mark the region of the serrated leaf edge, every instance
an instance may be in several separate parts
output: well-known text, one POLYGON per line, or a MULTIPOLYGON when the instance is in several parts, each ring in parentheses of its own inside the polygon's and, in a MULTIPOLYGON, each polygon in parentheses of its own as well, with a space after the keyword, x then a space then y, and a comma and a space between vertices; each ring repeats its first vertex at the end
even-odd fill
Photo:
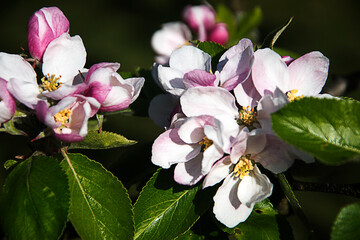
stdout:
MULTIPOLYGON (((159 168, 148 181, 144 187, 142 189, 137 200, 136 201, 134 205, 134 209, 136 207, 136 203, 137 204, 144 189, 148 186, 152 179, 156 177, 162 169, 163 168, 159 168)), ((138 234, 136 234, 136 227, 135 230, 134 239, 137 239, 148 227, 149 226, 155 221, 153 219, 150 224, 149 223, 145 229, 138 234)), ((199 215, 196 219, 187 230, 181 233, 174 238, 175 239, 181 235, 182 234, 186 232, 197 222, 200 217, 199 215)), ((179 199, 186 193, 192 189, 190 189, 188 190, 178 198, 176 199, 179 199)), ((175 203, 172 203, 169 207, 165 208, 167 209, 175 203)), ((155 219, 156 219, 162 214, 159 214, 155 219)), ((162 212, 164 212, 163 210, 162 212)))
MULTIPOLYGON (((88 157, 79 153, 73 153, 70 155, 74 155, 84 157, 91 162, 96 164, 97 165, 102 169, 120 184, 125 191, 125 195, 127 196, 128 202, 130 206, 131 217, 132 221, 133 233, 134 236, 135 225, 134 221, 134 217, 133 206, 132 206, 130 197, 129 197, 127 189, 124 186, 119 179, 112 174, 112 173, 102 166, 102 164, 98 163, 98 162, 88 158, 88 157)), ((67 163, 72 171, 74 172, 72 173, 76 173, 75 170, 70 162, 70 160, 69 156, 65 153, 63 149, 62 148, 63 155, 67 162, 67 163)), ((86 200, 87 205, 89 208, 96 223, 97 222, 98 222, 92 210, 86 197, 83 198, 86 200)), ((81 186, 79 180, 76 175, 76 180, 82 192, 82 195, 85 196, 85 192, 83 188, 81 186)))

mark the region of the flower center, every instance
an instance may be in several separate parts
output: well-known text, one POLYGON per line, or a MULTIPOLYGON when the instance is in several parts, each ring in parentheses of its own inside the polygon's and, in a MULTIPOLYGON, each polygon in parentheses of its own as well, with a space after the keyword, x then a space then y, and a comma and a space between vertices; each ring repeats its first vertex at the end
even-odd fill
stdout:
POLYGON ((257 112, 253 107, 251 110, 249 106, 246 107, 242 107, 242 108, 239 112, 239 118, 237 119, 237 123, 240 125, 244 125, 248 127, 252 127, 253 123, 255 123, 256 122, 257 112))
POLYGON ((243 179, 246 175, 247 177, 254 168, 254 165, 253 160, 250 159, 250 154, 248 154, 244 156, 241 156, 238 162, 235 166, 233 171, 235 176, 236 177, 240 177, 238 178, 243 179))
POLYGON ((209 147, 213 144, 213 141, 209 139, 205 136, 199 143, 199 144, 203 146, 201 146, 201 151, 203 152, 209 147))
POLYGON ((55 74, 50 75, 48 74, 42 78, 41 81, 41 87, 43 91, 49 91, 49 92, 57 90, 60 86, 61 88, 62 83, 60 82, 59 81, 61 77, 61 75, 58 77, 55 76, 55 74))
POLYGON ((56 122, 60 122, 62 126, 66 126, 67 123, 69 123, 70 113, 71 115, 71 110, 69 109, 64 109, 62 110, 56 114, 54 115, 54 119, 56 122))
POLYGON ((293 90, 286 92, 286 94, 290 102, 296 99, 299 99, 304 97, 303 95, 299 96, 295 96, 295 95, 298 91, 297 89, 293 89, 293 90))

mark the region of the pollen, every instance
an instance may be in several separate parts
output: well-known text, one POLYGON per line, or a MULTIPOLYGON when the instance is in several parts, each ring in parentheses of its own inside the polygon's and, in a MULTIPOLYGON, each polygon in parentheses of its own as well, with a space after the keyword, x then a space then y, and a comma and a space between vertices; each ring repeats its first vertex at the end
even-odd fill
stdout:
POLYGON ((58 77, 55 76, 55 74, 49 75, 51 74, 47 74, 46 76, 41 79, 41 87, 43 91, 50 91, 48 92, 54 91, 61 87, 62 83, 60 82, 59 81, 61 77, 61 75, 58 77))
POLYGON ((57 122, 59 122, 63 125, 67 125, 65 124, 69 123, 69 119, 71 114, 71 110, 69 109, 64 109, 62 110, 56 114, 54 116, 54 120, 57 122))
POLYGON ((235 176, 236 177, 240 177, 238 178, 243 179, 246 175, 247 177, 254 168, 254 165, 253 160, 250 159, 250 154, 249 154, 244 156, 241 156, 238 162, 235 166, 233 171, 235 176))
POLYGON ((242 108, 239 113, 239 118, 237 119, 237 123, 240 125, 244 125, 248 127, 250 127, 252 126, 255 121, 256 123, 257 112, 253 107, 251 110, 249 106, 246 107, 242 107, 242 108))
POLYGON ((204 151, 208 148, 213 144, 213 141, 209 139, 206 137, 205 137, 198 143, 201 145, 202 145, 201 151, 203 152, 204 151))
POLYGON ((305 96, 302 95, 300 96, 295 96, 295 95, 298 91, 297 89, 293 89, 293 90, 286 92, 286 94, 290 102, 296 99, 299 99, 305 96))

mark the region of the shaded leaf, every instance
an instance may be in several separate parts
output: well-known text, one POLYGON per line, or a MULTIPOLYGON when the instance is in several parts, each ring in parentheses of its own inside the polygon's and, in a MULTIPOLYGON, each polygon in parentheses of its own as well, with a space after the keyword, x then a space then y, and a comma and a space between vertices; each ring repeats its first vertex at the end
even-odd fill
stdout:
POLYGON ((10 239, 58 239, 61 235, 67 221, 67 216, 69 205, 69 195, 68 182, 65 174, 55 158, 42 156, 34 156, 19 164, 14 168, 7 178, 0 198, 0 213, 3 229, 10 239))
POLYGON ((61 164, 69 179, 71 202, 69 212, 69 217, 71 222, 82 239, 131 239, 133 235, 133 229, 132 206, 126 190, 118 179, 102 167, 102 165, 80 154, 69 154, 67 159, 63 160, 61 164))
POLYGON ((83 141, 72 143, 69 148, 70 149, 107 149, 111 148, 122 147, 132 145, 136 143, 136 141, 130 140, 119 134, 114 133, 110 132, 104 131, 99 132, 95 130, 90 130, 86 136, 83 141))
POLYGON ((160 170, 156 172, 143 189, 137 201, 134 206, 135 234, 135 239, 172 239, 187 231, 198 219, 204 213, 211 203, 211 198, 213 194, 209 194, 211 190, 207 189, 202 190, 200 185, 191 187, 179 185, 173 181, 173 171, 169 170, 160 170))
POLYGON ((342 209, 338 215, 336 219, 332 228, 331 237, 332 240, 347 240, 360 239, 360 221, 359 223, 360 215, 360 203, 355 203, 347 206, 342 209))
POLYGON ((271 240, 276 239, 293 239, 293 237, 290 226, 283 217, 274 210, 272 205, 268 199, 266 199, 261 202, 256 203, 252 212, 248 219, 244 222, 233 228, 224 228, 223 230, 231 234, 236 239, 251 239, 258 240, 267 239, 271 240))
POLYGON ((328 164, 340 164, 345 162, 349 159, 353 158, 360 154, 360 114, 360 102, 350 99, 344 99, 326 98, 322 99, 306 97, 292 102, 288 104, 277 112, 272 115, 272 125, 273 129, 278 136, 287 142, 309 153, 316 157, 322 162, 328 164))
POLYGON ((204 240, 205 238, 205 236, 202 236, 195 233, 190 229, 191 230, 189 230, 183 234, 182 234, 175 239, 177 240, 204 240))
POLYGON ((273 49, 275 43, 284 30, 288 27, 291 22, 293 18, 292 16, 284 25, 283 25, 273 31, 266 36, 261 46, 261 48, 268 48, 273 49))

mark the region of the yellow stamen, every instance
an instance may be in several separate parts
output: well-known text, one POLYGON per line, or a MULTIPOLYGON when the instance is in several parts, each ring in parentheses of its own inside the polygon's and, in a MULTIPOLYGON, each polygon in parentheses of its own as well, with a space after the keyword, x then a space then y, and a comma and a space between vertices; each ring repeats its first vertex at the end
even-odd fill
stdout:
POLYGON ((248 127, 251 127, 256 120, 257 115, 257 111, 253 108, 252 107, 251 111, 249 106, 245 107, 243 107, 241 111, 240 109, 239 116, 239 117, 237 121, 239 125, 244 125, 248 127))
POLYGON ((61 77, 61 74, 59 77, 55 77, 55 74, 49 75, 48 73, 47 76, 42 78, 41 81, 42 82, 41 87, 43 90, 44 91, 50 91, 48 92, 54 91, 61 87, 62 83, 60 82, 59 81, 61 77))
POLYGON ((56 122, 60 122, 62 125, 66 125, 69 121, 70 116, 71 112, 71 110, 69 109, 64 109, 62 110, 56 114, 54 115, 54 119, 56 122))
POLYGON ((204 151, 213 144, 213 143, 214 142, 206 137, 204 137, 199 143, 201 146, 202 144, 202 149, 200 150, 204 151))
POLYGON ((254 168, 254 165, 252 160, 250 158, 250 154, 241 156, 238 162, 235 166, 233 171, 235 176, 236 177, 240 177, 238 178, 243 179, 246 175, 247 177, 254 168))
POLYGON ((297 89, 293 89, 293 90, 287 92, 286 94, 290 102, 296 99, 300 99, 301 98, 305 96, 303 95, 299 96, 295 96, 295 95, 298 91, 297 89))

